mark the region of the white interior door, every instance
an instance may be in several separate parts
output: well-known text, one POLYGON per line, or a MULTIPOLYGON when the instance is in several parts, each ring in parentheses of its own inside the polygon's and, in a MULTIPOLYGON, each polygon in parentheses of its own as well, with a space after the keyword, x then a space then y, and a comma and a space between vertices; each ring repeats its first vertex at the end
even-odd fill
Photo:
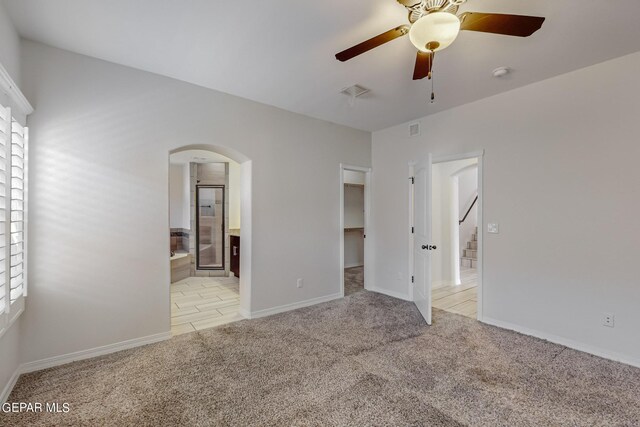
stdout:
POLYGON ((414 167, 414 201, 413 205, 414 231, 413 247, 414 269, 414 302, 427 323, 431 325, 432 321, 431 282, 431 251, 437 248, 432 245, 431 214, 431 193, 432 161, 430 153, 426 160, 418 163, 414 167))

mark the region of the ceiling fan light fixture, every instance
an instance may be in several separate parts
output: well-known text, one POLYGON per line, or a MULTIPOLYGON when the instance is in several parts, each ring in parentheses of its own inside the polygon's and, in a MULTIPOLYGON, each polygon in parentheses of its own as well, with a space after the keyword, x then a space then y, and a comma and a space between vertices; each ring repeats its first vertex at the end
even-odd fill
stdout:
POLYGON ((413 45, 419 50, 423 52, 427 52, 431 51, 436 52, 444 49, 453 43, 458 35, 461 25, 460 20, 456 15, 446 12, 432 12, 422 17, 413 24, 409 32, 409 37, 413 45))

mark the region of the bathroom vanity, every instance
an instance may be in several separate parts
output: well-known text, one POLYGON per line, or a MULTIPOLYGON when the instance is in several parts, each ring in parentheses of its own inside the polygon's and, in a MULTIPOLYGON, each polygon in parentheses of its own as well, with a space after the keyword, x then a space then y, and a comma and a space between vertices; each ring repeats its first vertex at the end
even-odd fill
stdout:
POLYGON ((240 277, 240 229, 230 229, 230 270, 236 277, 240 277))

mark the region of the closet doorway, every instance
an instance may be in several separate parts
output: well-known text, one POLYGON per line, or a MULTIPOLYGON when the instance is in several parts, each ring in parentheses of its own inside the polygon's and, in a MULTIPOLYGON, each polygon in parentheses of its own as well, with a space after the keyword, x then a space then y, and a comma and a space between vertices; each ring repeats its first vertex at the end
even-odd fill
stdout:
POLYGON ((350 296, 369 288, 369 277, 368 268, 371 264, 366 261, 369 254, 367 240, 367 231, 369 214, 370 174, 370 169, 352 166, 340 165, 340 260, 341 282, 340 291, 342 296, 350 296))

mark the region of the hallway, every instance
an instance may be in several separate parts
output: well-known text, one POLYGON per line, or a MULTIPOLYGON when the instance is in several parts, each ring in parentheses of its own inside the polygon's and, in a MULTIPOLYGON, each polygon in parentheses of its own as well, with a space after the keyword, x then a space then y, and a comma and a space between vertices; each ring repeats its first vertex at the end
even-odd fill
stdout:
POLYGON ((438 309, 476 319, 477 317, 477 269, 473 268, 461 269, 461 285, 453 285, 437 288, 432 290, 432 306, 438 309))

